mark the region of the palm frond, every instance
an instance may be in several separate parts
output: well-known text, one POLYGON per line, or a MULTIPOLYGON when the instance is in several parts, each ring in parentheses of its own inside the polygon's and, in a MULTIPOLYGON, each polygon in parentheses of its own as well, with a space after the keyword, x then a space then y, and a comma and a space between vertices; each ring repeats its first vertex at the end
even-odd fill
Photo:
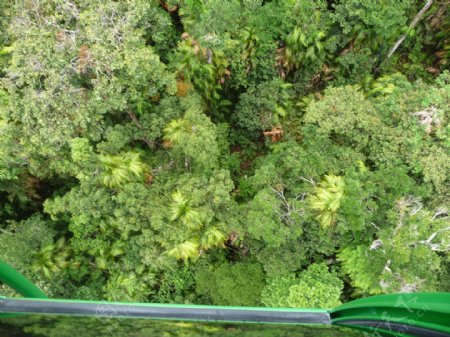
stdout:
POLYGON ((315 189, 313 194, 309 198, 309 206, 319 214, 315 217, 319 222, 321 226, 326 228, 330 226, 334 223, 336 214, 339 209, 341 200, 343 196, 345 184, 342 177, 333 175, 326 175, 323 181, 315 189))
POLYGON ((177 245, 174 248, 167 252, 167 256, 168 255, 175 258, 179 260, 190 260, 188 259, 194 260, 198 258, 200 252, 199 251, 200 246, 198 242, 195 240, 189 240, 177 245))
POLYGON ((215 247, 224 247, 224 242, 226 241, 227 237, 225 234, 216 228, 215 227, 211 227, 202 235, 201 240, 201 248, 205 250, 208 250, 215 247))
POLYGON ((109 188, 119 188, 125 184, 135 180, 141 178, 148 169, 146 164, 141 161, 139 153, 132 152, 129 152, 118 155, 102 155, 99 157, 104 169, 102 183, 109 188))

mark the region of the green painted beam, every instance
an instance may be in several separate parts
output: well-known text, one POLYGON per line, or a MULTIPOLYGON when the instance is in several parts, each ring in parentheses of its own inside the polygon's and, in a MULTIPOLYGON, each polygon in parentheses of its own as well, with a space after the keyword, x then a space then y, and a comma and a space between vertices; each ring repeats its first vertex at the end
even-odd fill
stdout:
POLYGON ((13 268, 1 260, 0 261, 0 282, 4 283, 16 291, 20 294, 25 297, 32 298, 46 298, 47 296, 36 286, 34 284, 13 268))
POLYGON ((330 311, 332 324, 346 326, 372 332, 372 333, 379 332, 380 335, 393 336, 450 336, 450 293, 402 293, 400 294, 395 294, 375 296, 356 300, 343 305, 330 311))

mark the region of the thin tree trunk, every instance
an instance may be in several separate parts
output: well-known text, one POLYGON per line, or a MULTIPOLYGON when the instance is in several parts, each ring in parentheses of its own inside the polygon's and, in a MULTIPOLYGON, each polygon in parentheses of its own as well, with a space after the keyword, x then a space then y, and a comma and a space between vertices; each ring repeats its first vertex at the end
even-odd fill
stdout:
MULTIPOLYGON (((418 12, 409 26, 409 30, 413 29, 418 23, 428 9, 429 9, 433 2, 433 0, 428 0, 422 9, 418 12)), ((388 53, 387 58, 389 59, 394 53, 405 39, 407 34, 403 34, 391 48, 388 53)))

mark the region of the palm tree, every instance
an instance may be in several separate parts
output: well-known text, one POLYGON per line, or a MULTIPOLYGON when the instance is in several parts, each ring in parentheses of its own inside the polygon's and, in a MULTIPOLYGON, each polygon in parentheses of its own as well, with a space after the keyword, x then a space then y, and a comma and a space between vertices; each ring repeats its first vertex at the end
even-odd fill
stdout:
POLYGON ((102 162, 104 170, 103 175, 103 184, 110 188, 117 188, 122 186, 125 184, 142 177, 148 167, 141 161, 139 153, 132 152, 128 152, 123 154, 114 156, 112 155, 100 155, 100 161, 102 162))
POLYGON ((190 37, 186 33, 184 41, 179 44, 177 56, 174 62, 176 66, 178 76, 180 80, 193 84, 194 86, 208 102, 216 102, 221 98, 218 92, 221 87, 219 83, 225 81, 224 75, 229 74, 228 68, 228 62, 223 52, 219 51, 213 51, 200 45, 198 41, 190 37))
POLYGON ((196 260, 199 256, 200 252, 200 246, 197 240, 195 239, 190 239, 192 240, 188 240, 183 243, 176 245, 174 248, 167 252, 167 256, 168 255, 175 258, 179 260, 184 260, 186 261, 190 259, 192 260, 196 260))
POLYGON ((215 247, 224 247, 224 242, 226 241, 227 237, 225 234, 216 228, 212 227, 207 230, 204 233, 201 238, 200 245, 201 243, 201 248, 204 250, 208 250, 215 247))
POLYGON ((366 92, 366 96, 370 97, 372 96, 383 95, 387 95, 392 93, 395 91, 396 87, 391 76, 383 76, 373 81, 371 81, 370 89, 366 92))
POLYGON ((333 175, 326 175, 324 180, 316 187, 313 195, 309 197, 309 203, 312 209, 316 210, 319 213, 316 217, 322 227, 329 227, 334 223, 336 214, 340 206, 340 202, 344 193, 344 181, 342 177, 333 175))
POLYGON ((312 63, 319 59, 323 48, 326 36, 325 32, 321 31, 314 32, 313 34, 306 34, 301 28, 297 27, 286 37, 286 47, 280 50, 280 54, 278 57, 278 63, 289 71, 300 67, 300 66, 312 63))
POLYGON ((181 118, 179 119, 174 119, 165 127, 163 131, 164 135, 163 137, 164 141, 164 145, 166 148, 170 148, 173 146, 183 142, 183 140, 188 134, 192 132, 192 128, 190 124, 187 120, 181 118))
POLYGON ((199 211, 192 207, 190 199, 185 198, 178 190, 172 194, 172 199, 173 201, 170 207, 170 212, 171 214, 170 221, 174 221, 179 220, 186 226, 191 230, 195 230, 199 229, 203 226, 203 222, 199 211))
POLYGON ((91 251, 91 254, 95 256, 95 260, 96 266, 100 269, 107 269, 111 265, 115 258, 125 253, 125 246, 123 241, 118 240, 108 249, 101 247, 91 251))
POLYGON ((143 301, 148 296, 150 292, 150 288, 148 284, 140 277, 133 272, 126 274, 122 272, 113 273, 106 284, 105 289, 108 301, 143 301))
POLYGON ((42 274, 45 278, 50 278, 53 273, 57 273, 64 269, 69 268, 76 268, 78 264, 69 262, 68 260, 71 254, 71 250, 65 243, 65 239, 62 237, 57 241, 44 247, 42 250, 35 254, 33 263, 31 267, 32 271, 38 274, 42 274))

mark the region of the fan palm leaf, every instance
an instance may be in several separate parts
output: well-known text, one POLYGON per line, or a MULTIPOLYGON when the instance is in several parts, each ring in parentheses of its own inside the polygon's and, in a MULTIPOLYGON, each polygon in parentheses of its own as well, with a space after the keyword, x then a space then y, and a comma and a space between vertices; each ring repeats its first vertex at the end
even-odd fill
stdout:
POLYGON ((205 250, 208 250, 215 247, 224 247, 224 242, 226 241, 227 237, 225 234, 216 228, 215 227, 211 227, 202 235, 201 240, 201 248, 205 250))
POLYGON ((177 245, 172 249, 167 252, 167 256, 168 255, 175 258, 179 260, 190 260, 188 259, 194 260, 198 258, 200 252, 199 251, 200 246, 197 240, 191 239, 193 240, 184 241, 186 242, 177 245))

